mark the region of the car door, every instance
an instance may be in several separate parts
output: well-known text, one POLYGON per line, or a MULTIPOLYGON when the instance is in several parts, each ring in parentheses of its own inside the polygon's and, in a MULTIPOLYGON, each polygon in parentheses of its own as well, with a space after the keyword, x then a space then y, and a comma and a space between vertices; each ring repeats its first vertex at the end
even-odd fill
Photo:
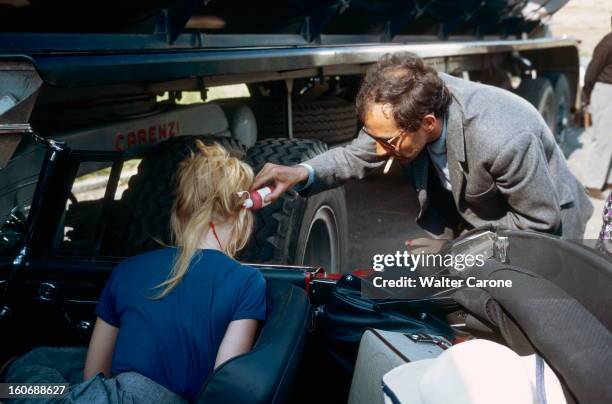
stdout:
POLYGON ((109 275, 121 258, 112 256, 105 248, 105 240, 112 239, 112 224, 117 224, 119 202, 129 176, 134 173, 138 160, 124 161, 128 156, 118 152, 75 151, 62 146, 47 144, 42 166, 35 185, 36 190, 29 202, 27 214, 18 216, 19 221, 16 225, 16 212, 0 231, 0 237, 13 236, 13 242, 0 259, 0 329, 2 333, 1 360, 39 346, 51 345, 70 346, 87 345, 96 317, 95 310, 98 298, 109 275))

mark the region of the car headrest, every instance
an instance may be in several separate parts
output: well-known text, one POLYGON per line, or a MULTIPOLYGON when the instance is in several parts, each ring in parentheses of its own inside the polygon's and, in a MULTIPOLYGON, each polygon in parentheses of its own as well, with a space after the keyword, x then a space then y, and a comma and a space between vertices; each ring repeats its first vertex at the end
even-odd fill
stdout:
POLYGON ((310 312, 308 299, 304 290, 282 281, 267 281, 266 290, 268 301, 268 310, 267 317, 252 351, 231 359, 216 369, 203 386, 196 401, 198 403, 221 403, 225 404, 233 402, 266 403, 275 403, 282 402, 286 396, 295 375, 299 367, 303 351, 310 312))

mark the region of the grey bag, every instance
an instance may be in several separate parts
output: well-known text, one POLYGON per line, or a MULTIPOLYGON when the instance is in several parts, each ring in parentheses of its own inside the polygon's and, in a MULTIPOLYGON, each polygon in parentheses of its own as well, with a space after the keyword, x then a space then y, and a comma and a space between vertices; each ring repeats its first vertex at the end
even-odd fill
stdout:
POLYGON ((435 358, 447 348, 451 346, 450 342, 442 337, 423 334, 409 334, 373 329, 367 329, 361 339, 348 401, 349 404, 384 404, 384 398, 381 385, 383 375, 392 369, 408 362, 435 358))

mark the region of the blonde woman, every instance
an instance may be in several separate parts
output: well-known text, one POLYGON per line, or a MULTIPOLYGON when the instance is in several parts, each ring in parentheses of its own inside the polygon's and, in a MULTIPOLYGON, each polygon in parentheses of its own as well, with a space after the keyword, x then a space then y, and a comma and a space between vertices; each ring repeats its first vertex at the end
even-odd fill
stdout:
POLYGON ((239 263, 232 258, 248 241, 253 221, 251 212, 242 208, 242 201, 235 195, 239 191, 249 189, 253 181, 253 172, 247 164, 231 156, 219 145, 206 146, 198 140, 197 151, 181 163, 177 176, 176 200, 172 209, 171 226, 177 248, 166 247, 126 259, 113 272, 101 296, 97 310, 98 316, 88 350, 84 374, 85 381, 101 373, 108 377, 125 372, 137 372, 190 401, 194 400, 207 377, 222 363, 251 349, 255 338, 259 321, 266 318, 265 282, 259 271, 239 263))
POLYGON ((219 145, 207 146, 198 141, 198 152, 187 158, 178 170, 176 198, 171 215, 171 228, 178 248, 164 248, 127 259, 115 269, 104 290, 97 308, 98 317, 89 347, 84 374, 84 380, 103 372, 106 377, 126 371, 136 371, 189 400, 194 400, 206 378, 223 362, 250 350, 255 338, 259 320, 265 320, 265 282, 259 271, 239 263, 232 258, 248 241, 253 221, 251 212, 243 208, 236 195, 238 191, 249 189, 253 180, 252 169, 245 163, 231 156, 219 145))

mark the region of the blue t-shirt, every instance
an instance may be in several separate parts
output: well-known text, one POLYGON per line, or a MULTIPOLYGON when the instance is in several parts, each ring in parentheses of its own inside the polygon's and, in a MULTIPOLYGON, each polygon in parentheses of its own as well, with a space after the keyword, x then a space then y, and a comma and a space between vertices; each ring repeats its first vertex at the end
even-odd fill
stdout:
POLYGON ((247 319, 265 320, 266 312, 265 280, 258 270, 242 264, 215 250, 199 250, 193 258, 190 268, 181 281, 171 292, 161 299, 152 299, 161 289, 152 289, 168 278, 177 250, 173 248, 164 248, 125 259, 115 268, 102 293, 97 308, 97 315, 107 323, 119 328, 111 369, 113 374, 134 370, 189 400, 194 400, 207 377, 213 372, 216 355, 228 325, 232 320, 247 319))

